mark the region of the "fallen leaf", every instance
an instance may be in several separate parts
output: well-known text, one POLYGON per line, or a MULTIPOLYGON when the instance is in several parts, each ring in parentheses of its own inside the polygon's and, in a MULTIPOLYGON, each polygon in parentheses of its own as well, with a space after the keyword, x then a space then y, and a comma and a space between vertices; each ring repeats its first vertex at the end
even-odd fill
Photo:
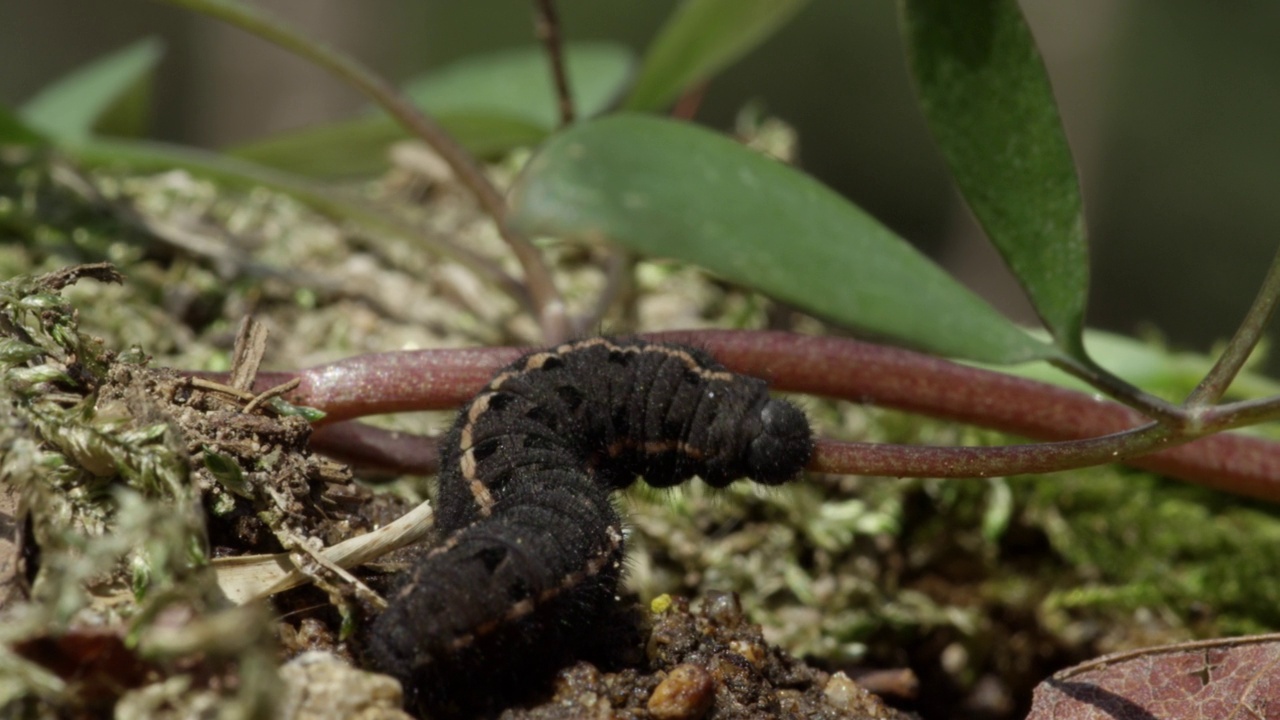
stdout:
POLYGON ((1036 687, 1028 720, 1159 720, 1280 719, 1280 633, 1247 637, 1218 639, 1112 654, 1060 672, 1036 687))

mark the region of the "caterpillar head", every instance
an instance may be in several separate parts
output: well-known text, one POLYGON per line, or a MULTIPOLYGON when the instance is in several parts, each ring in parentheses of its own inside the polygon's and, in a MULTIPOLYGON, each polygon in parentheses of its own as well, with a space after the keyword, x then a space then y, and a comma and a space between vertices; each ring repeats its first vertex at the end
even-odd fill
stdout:
POLYGON ((796 406, 784 400, 768 397, 758 405, 758 432, 748 445, 746 457, 747 475, 757 481, 766 484, 778 484, 794 478, 808 462, 813 453, 814 445, 813 435, 805 414, 796 406))

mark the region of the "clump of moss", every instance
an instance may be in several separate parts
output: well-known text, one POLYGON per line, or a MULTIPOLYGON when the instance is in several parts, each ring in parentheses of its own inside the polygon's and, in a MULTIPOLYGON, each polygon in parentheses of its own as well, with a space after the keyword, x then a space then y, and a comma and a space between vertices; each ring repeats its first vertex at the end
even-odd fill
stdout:
POLYGON ((1140 628, 1165 623, 1176 633, 1206 637, 1266 632, 1280 625, 1280 555, 1274 551, 1280 540, 1280 514, 1275 507, 1153 477, 1144 473, 1116 470, 1106 478, 1072 478, 1066 482, 1034 481, 1028 494, 1028 519, 1042 528, 1055 551, 1079 578, 1077 586, 1060 588, 1045 599, 1045 618, 1056 625, 1070 624, 1072 618, 1098 613, 1113 620, 1102 633, 1107 649, 1129 647, 1144 640, 1140 628), (1129 636, 1132 618, 1142 620, 1137 637, 1129 636))
POLYGON ((230 607, 219 593, 208 565, 203 511, 189 479, 188 454, 180 432, 166 417, 139 415, 121 403, 98 403, 113 366, 141 362, 136 352, 120 357, 78 330, 78 313, 60 293, 82 277, 118 283, 121 276, 108 264, 96 264, 0 283, 0 414, 7 419, 0 429, 0 491, 16 503, 26 529, 27 554, 0 565, 23 566, 26 574, 5 579, 29 588, 6 606, 0 629, 0 707, 29 715, 102 709, 136 692, 164 695, 157 705, 134 699, 152 710, 222 705, 263 717, 273 693, 274 659, 265 616, 230 607), (259 674, 245 677, 239 673, 256 665, 259 674))

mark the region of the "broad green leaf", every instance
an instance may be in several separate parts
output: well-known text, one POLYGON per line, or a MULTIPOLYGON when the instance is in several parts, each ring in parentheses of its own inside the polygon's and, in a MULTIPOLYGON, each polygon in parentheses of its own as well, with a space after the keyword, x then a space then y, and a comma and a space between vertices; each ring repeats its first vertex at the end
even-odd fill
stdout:
POLYGON ((707 80, 745 55, 768 38, 806 4, 807 0, 685 0, 674 12, 647 51, 639 77, 624 105, 625 109, 652 111, 663 109, 692 85, 707 80))
MULTIPOLYGON (((431 112, 488 110, 501 115, 523 119, 552 130, 559 124, 558 105, 545 52, 541 47, 529 47, 465 59, 408 84, 404 90, 414 101, 431 112)), ((584 118, 598 114, 620 97, 624 85, 634 71, 635 57, 627 47, 611 43, 575 43, 565 46, 566 71, 577 115, 584 118)))
MULTIPOLYGON (((461 60, 409 83, 405 90, 416 104, 432 114, 470 153, 483 156, 497 155, 512 148, 539 142, 559 124, 558 106, 544 51, 538 46, 461 60)), ((230 154, 268 166, 317 177, 336 177, 373 174, 386 168, 386 148, 408 136, 402 128, 384 115, 380 114, 280 134, 231 149, 230 154)), ((601 112, 616 99, 633 70, 635 60, 629 49, 619 45, 604 43, 569 44, 565 52, 570 88, 579 116, 588 117, 601 112)))
POLYGON ((1032 338, 867 214, 815 180, 714 133, 686 124, 643 116, 619 115, 581 124, 553 137, 533 158, 513 189, 511 223, 527 232, 570 237, 607 238, 644 255, 674 258, 697 264, 729 280, 762 291, 817 315, 941 354, 991 362, 1011 362, 1059 356, 1055 348, 1032 338))
POLYGON ((37 145, 45 142, 44 137, 7 108, 0 105, 0 146, 7 145, 37 145))
POLYGON ((1015 0, 903 0, 902 15, 911 68, 924 114, 961 190, 973 212, 1028 295, 1059 347, 1083 360, 1082 330, 1088 287, 1088 253, 1078 179, 1043 62, 1015 0))
POLYGON ((138 97, 134 93, 157 63, 162 52, 162 44, 153 37, 137 42, 79 68, 42 90, 19 110, 21 117, 34 128, 61 140, 77 141, 86 138, 99 122, 120 103, 132 97, 138 97))

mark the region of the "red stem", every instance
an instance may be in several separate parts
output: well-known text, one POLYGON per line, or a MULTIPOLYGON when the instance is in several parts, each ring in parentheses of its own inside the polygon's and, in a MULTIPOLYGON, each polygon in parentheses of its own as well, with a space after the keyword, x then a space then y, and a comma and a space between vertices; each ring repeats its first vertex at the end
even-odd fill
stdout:
MULTIPOLYGON (((682 342, 703 347, 733 371, 768 379, 777 390, 812 394, 887 407, 1051 441, 1089 440, 1092 445, 1112 441, 1102 436, 1142 427, 1150 421, 1128 407, 1080 392, 963 365, 913 352, 840 338, 753 331, 694 331, 646 335, 648 339, 682 342)), ((303 381, 290 400, 327 411, 326 423, 386 412, 453 408, 465 402, 499 369, 523 352, 517 348, 396 352, 356 357, 296 373, 303 381)), ((1018 472, 1061 470, 1066 447, 1023 445, 987 448, 907 447, 823 442, 812 469, 828 472, 923 476, 974 476, 988 474, 982 467, 1016 467, 1018 472)), ((1228 492, 1280 502, 1280 443, 1233 433, 1222 433, 1128 461, 1133 465, 1228 492)), ((261 373, 258 383, 269 387, 295 374, 261 373)))
POLYGON ((408 472, 425 475, 434 474, 438 469, 438 443, 436 438, 392 431, 353 421, 329 424, 315 429, 308 444, 333 459, 367 471, 398 475, 408 472))

